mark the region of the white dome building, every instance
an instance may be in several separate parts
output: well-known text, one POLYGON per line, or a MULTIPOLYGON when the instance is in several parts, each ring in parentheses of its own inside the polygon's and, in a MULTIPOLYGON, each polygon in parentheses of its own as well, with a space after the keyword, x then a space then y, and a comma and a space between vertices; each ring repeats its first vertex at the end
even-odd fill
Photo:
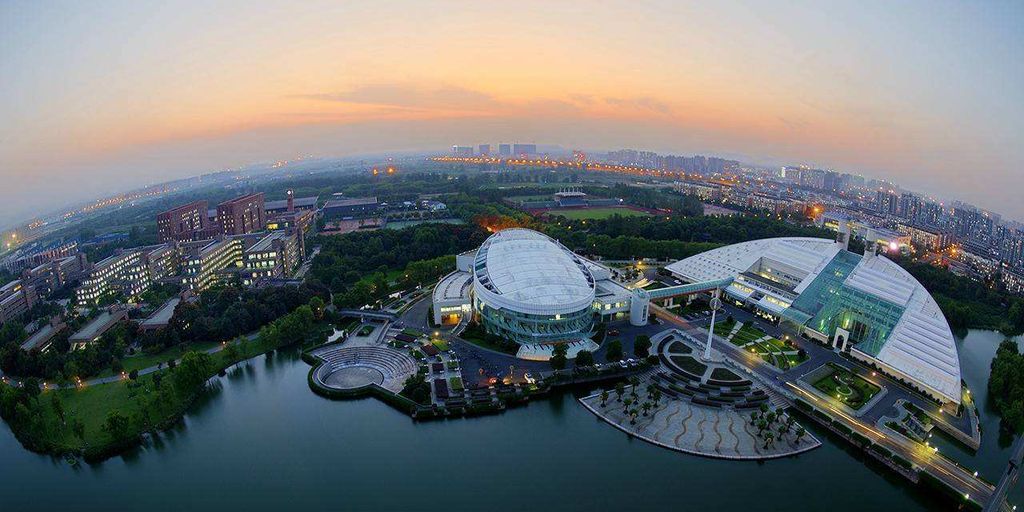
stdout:
POLYGON ((579 340, 589 335, 593 322, 596 285, 594 277, 585 261, 548 236, 528 229, 505 229, 489 237, 477 251, 471 271, 473 276, 473 306, 487 332, 527 345, 579 340))

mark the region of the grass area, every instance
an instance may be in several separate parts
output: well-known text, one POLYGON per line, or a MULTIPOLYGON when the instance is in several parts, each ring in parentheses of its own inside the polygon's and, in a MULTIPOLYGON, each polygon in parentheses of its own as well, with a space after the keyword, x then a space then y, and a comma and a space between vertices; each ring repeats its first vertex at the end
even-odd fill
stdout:
POLYGON ((512 196, 505 198, 514 202, 522 202, 545 201, 553 201, 553 194, 546 194, 544 195, 528 195, 512 196))
POLYGON ((904 402, 903 407, 912 415, 923 425, 927 425, 931 423, 931 419, 924 411, 914 404, 910 402, 904 402))
MULTIPOLYGON (((86 386, 78 388, 44 391, 38 400, 45 433, 44 442, 48 451, 55 453, 73 452, 96 456, 106 453, 120 444, 104 427, 110 413, 117 412, 127 418, 129 432, 143 432, 168 425, 182 415, 194 397, 176 392, 174 381, 175 370, 165 370, 141 376, 136 380, 125 379, 112 383, 86 386), (54 406, 53 394, 56 394, 67 421, 61 422, 54 406), (71 426, 75 422, 82 422, 81 438, 75 434, 71 426)), ((264 353, 276 347, 258 338, 237 344, 230 350, 223 350, 210 355, 214 375, 235 363, 264 353)))
POLYGON ((445 351, 449 351, 449 346, 448 342, 442 339, 433 339, 432 343, 438 350, 445 351))
POLYGON ((367 336, 371 334, 374 330, 374 326, 368 324, 361 327, 356 334, 358 336, 367 336))
POLYGON ((595 220, 607 218, 617 214, 624 217, 628 217, 651 216, 648 213, 627 208, 619 207, 599 207, 597 208, 565 209, 553 209, 546 212, 549 215, 555 215, 562 216, 571 220, 595 220))
POLYGON ((643 287, 646 290, 653 290, 667 287, 668 286, 659 281, 652 281, 643 287))
POLYGON ((450 377, 448 380, 450 390, 455 392, 462 391, 464 387, 461 379, 457 377, 450 377))
POLYGON ((692 349, 688 346, 680 341, 673 341, 666 350, 671 354, 688 354, 692 353, 692 349))
POLYGON ((449 361, 446 363, 447 369, 452 370, 458 370, 460 365, 457 361, 449 361))
POLYGON ((727 381, 738 381, 742 378, 730 370, 725 368, 718 367, 713 370, 711 374, 711 378, 716 380, 727 381))
POLYGON ((859 409, 880 391, 879 387, 858 376, 847 369, 833 363, 828 364, 830 371, 812 384, 815 388, 847 405, 853 409, 859 409))
POLYGON ((410 328, 406 328, 402 330, 402 333, 407 335, 409 336, 418 337, 423 335, 423 333, 417 330, 410 328))
POLYGON ((508 354, 516 354, 518 350, 518 346, 513 343, 502 343, 501 340, 488 335, 484 332, 483 328, 476 324, 471 324, 464 329, 460 336, 460 338, 468 342, 486 349, 508 354))
MULTIPOLYGON (((128 373, 134 370, 140 370, 165 363, 172 359, 178 359, 183 356, 186 351, 193 350, 199 352, 204 352, 217 346, 216 342, 191 344, 184 351, 180 345, 173 346, 157 353, 149 354, 142 352, 132 356, 125 357, 122 361, 123 371, 128 373)), ((109 368, 94 377, 108 377, 115 373, 109 368)))
POLYGON ((719 336, 724 338, 729 334, 736 325, 736 321, 734 320, 731 322, 727 321, 719 322, 715 324, 714 329, 714 333, 719 336))
POLYGON ((672 362, 684 370, 692 374, 699 376, 706 372, 707 366, 693 358, 688 356, 669 356, 672 362))
POLYGON ((394 221, 390 221, 386 224, 385 229, 398 230, 422 224, 431 223, 456 224, 465 224, 463 220, 456 218, 447 218, 443 219, 424 219, 414 220, 394 221))

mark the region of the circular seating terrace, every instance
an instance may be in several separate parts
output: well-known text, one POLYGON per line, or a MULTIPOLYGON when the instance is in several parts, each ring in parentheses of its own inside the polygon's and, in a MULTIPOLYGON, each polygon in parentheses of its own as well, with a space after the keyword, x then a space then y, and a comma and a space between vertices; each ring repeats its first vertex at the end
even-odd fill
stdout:
POLYGON ((317 355, 324 363, 316 370, 313 377, 323 386, 336 389, 355 389, 372 384, 376 384, 393 391, 400 390, 406 379, 417 371, 417 363, 413 358, 404 353, 384 347, 344 347, 317 355))

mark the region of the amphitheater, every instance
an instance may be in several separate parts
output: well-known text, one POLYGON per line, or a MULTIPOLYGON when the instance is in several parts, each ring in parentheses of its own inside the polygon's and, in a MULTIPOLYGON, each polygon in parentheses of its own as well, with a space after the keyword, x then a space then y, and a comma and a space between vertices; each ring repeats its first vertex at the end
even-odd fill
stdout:
POLYGON ((324 362, 314 371, 313 379, 324 387, 341 390, 352 390, 375 384, 396 393, 401 390, 406 379, 417 371, 417 363, 411 356, 384 346, 360 346, 358 347, 329 347, 312 354, 324 362))

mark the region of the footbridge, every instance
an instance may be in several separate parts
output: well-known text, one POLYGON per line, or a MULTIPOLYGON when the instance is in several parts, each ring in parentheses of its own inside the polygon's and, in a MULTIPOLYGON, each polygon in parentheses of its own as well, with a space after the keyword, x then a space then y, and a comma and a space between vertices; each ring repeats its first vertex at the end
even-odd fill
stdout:
POLYGON ((721 279, 704 281, 650 290, 640 288, 633 290, 630 311, 630 321, 632 325, 645 325, 648 321, 650 301, 710 292, 715 292, 729 286, 734 279, 730 277, 721 279))
POLYGON ((734 279, 730 277, 728 278, 698 282, 650 290, 646 290, 650 299, 662 299, 708 292, 727 287, 734 279))

